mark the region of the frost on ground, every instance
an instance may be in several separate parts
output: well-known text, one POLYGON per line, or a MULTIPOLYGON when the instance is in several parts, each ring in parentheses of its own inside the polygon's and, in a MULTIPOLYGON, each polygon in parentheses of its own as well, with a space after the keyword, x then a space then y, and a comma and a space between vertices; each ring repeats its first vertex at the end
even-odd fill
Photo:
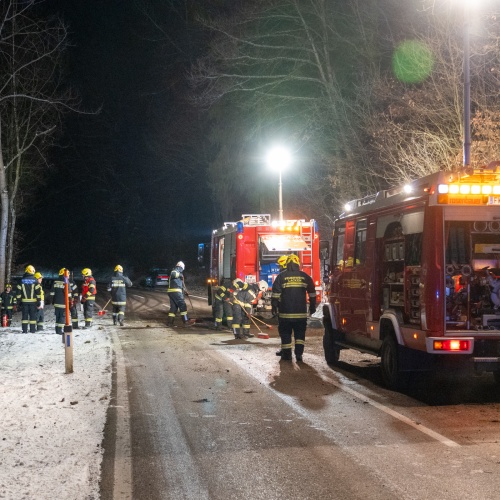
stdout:
POLYGON ((0 328, 0 498, 15 499, 98 499, 100 467, 103 453, 101 446, 112 382, 111 377, 112 353, 110 333, 98 325, 91 330, 74 330, 73 374, 65 374, 65 349, 60 336, 53 334, 53 326, 46 324, 46 331, 34 334, 20 334, 20 328, 0 328))

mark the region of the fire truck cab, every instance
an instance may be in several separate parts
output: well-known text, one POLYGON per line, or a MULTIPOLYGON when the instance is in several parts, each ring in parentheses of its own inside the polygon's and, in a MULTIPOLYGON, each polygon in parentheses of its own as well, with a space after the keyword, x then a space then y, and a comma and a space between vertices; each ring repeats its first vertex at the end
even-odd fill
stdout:
POLYGON ((380 356, 383 381, 392 389, 404 389, 410 373, 439 367, 472 368, 477 372, 490 371, 500 383, 500 177, 494 166, 463 172, 439 172, 414 181, 407 185, 350 202, 335 223, 330 260, 329 297, 323 309, 325 359, 330 365, 338 363, 341 349, 351 348, 380 356))
POLYGON ((319 249, 319 235, 316 221, 294 220, 272 221, 270 214, 244 214, 239 222, 227 222, 220 228, 213 231, 210 252, 210 276, 208 280, 208 295, 209 305, 213 304, 213 296, 217 286, 224 284, 230 285, 234 279, 239 278, 249 283, 266 281, 270 290, 265 293, 255 306, 258 312, 271 312, 271 290, 275 277, 281 272, 277 262, 280 255, 294 253, 299 256, 302 270, 312 277, 319 295, 321 291, 319 249))

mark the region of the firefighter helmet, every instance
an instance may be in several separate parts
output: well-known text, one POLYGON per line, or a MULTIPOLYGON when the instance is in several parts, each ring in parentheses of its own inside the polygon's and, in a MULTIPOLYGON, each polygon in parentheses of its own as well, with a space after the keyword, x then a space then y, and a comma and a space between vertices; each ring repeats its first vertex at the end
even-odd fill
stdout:
POLYGON ((185 269, 185 265, 182 261, 178 261, 180 262, 177 262, 176 267, 180 267, 183 271, 185 269))
POLYGON ((25 268, 25 272, 30 274, 34 274, 35 273, 35 269, 34 266, 30 265, 29 265, 25 268))
POLYGON ((6 283, 5 288, 12 288, 12 285, 10 283, 6 283))
POLYGON ((245 284, 245 282, 239 278, 235 278, 237 279, 233 280, 233 286, 238 290, 243 288, 245 284))
POLYGON ((63 276, 65 274, 66 270, 66 268, 61 268, 59 271, 59 276, 63 276))
POLYGON ((36 272, 34 275, 35 278, 38 279, 42 279, 43 277, 43 276, 40 272, 36 272))
POLYGON ((83 274, 81 275, 88 277, 92 276, 92 272, 90 268, 84 268, 81 273, 83 274))
POLYGON ((290 254, 287 259, 286 263, 288 264, 290 263, 294 263, 298 265, 300 265, 300 261, 299 257, 295 254, 290 254))
POLYGON ((277 262, 280 267, 285 268, 286 268, 287 258, 288 260, 288 255, 282 255, 282 256, 278 258, 277 262))
POLYGON ((262 280, 258 282, 258 286, 260 291, 265 292, 268 290, 269 286, 267 282, 263 280, 262 280))
POLYGON ((116 267, 114 269, 115 272, 123 272, 123 267, 120 265, 116 265, 116 267))

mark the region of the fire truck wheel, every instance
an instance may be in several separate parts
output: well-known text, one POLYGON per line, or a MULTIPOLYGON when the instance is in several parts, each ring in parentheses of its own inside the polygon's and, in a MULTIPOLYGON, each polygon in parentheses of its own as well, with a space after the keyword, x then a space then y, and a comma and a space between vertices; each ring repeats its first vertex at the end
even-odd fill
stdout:
POLYGON ((325 329, 323 339, 323 344, 325 359, 328 365, 334 365, 338 363, 340 354, 340 349, 335 344, 334 340, 336 331, 332 327, 328 322, 325 322, 325 329))
POLYGON ((408 385, 410 374, 409 372, 403 372, 399 370, 398 353, 398 346, 395 338, 391 333, 384 338, 381 348, 381 372, 384 383, 391 390, 404 390, 408 385))

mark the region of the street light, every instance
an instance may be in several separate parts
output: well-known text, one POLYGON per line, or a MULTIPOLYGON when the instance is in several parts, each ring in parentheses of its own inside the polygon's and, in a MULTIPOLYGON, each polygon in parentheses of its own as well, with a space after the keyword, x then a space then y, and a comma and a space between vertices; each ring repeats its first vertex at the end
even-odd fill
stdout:
POLYGON ((282 189, 282 170, 287 168, 290 164, 291 158, 289 151, 282 147, 274 147, 268 154, 267 159, 267 163, 269 167, 273 169, 278 170, 279 174, 279 220, 283 221, 282 189))
POLYGON ((464 0, 464 28, 463 51, 464 92, 464 131, 463 154, 463 165, 466 169, 470 164, 470 149, 471 145, 470 124, 470 44, 469 21, 469 0, 464 0))

